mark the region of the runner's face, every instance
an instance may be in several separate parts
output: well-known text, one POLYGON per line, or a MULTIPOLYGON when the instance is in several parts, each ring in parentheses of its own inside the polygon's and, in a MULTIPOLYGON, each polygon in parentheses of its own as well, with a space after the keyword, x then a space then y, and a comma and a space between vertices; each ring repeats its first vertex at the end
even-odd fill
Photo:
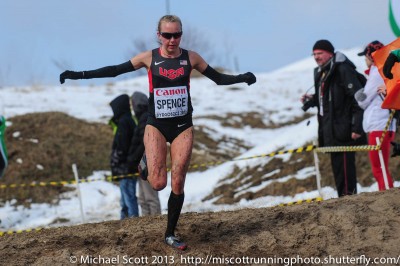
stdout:
POLYGON ((160 32, 167 33, 175 33, 180 32, 182 31, 179 23, 177 22, 162 22, 161 25, 160 30, 157 34, 160 41, 163 49, 169 53, 172 53, 179 49, 179 45, 181 40, 181 37, 175 38, 173 37, 169 39, 165 38, 161 36, 160 32))
POLYGON ((315 50, 314 49, 313 54, 314 58, 318 66, 322 66, 326 63, 332 58, 333 54, 324 50, 317 50, 319 49, 315 50))

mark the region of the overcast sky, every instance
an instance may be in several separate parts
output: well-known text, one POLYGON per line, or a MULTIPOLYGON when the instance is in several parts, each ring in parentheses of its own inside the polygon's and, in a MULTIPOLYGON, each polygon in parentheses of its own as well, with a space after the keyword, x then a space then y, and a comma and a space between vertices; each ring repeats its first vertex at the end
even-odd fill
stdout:
MULTIPOLYGON (((160 17, 166 14, 168 6, 171 14, 177 15, 182 19, 185 38, 185 29, 190 29, 212 46, 213 57, 206 53, 203 57, 213 66, 220 66, 242 72, 252 71, 256 73, 271 71, 311 55, 311 48, 317 39, 329 39, 338 50, 365 46, 368 42, 377 39, 386 44, 395 39, 388 20, 389 0, 236 0, 168 0, 70 0, 66 1, 46 0, 0 0, 0 87, 8 85, 58 84, 58 77, 62 69, 67 68, 71 70, 87 70, 122 63, 130 59, 133 55, 135 40, 141 40, 156 48, 155 37, 157 24, 160 17)), ((108 78, 95 82, 111 82, 108 78)))

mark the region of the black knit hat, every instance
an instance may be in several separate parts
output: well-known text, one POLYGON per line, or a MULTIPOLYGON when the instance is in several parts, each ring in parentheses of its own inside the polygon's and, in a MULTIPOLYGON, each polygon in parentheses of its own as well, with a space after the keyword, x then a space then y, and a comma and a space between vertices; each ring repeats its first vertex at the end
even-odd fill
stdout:
POLYGON ((368 44, 362 52, 358 53, 358 56, 362 56, 366 55, 371 56, 371 54, 377 50, 378 50, 384 46, 382 43, 376 40, 368 44))
POLYGON ((334 48, 332 44, 327 40, 319 40, 314 44, 313 48, 313 52, 315 50, 322 50, 327 51, 333 54, 334 52, 334 48))

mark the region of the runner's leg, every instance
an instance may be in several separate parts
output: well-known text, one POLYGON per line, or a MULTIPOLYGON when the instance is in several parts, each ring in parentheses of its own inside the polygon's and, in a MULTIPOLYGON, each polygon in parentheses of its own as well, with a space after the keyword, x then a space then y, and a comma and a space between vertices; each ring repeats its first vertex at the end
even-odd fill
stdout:
POLYGON ((178 136, 174 140, 171 145, 171 158, 172 164, 171 169, 172 167, 171 174, 172 178, 171 182, 172 190, 176 195, 183 194, 186 175, 190 162, 192 152, 193 142, 193 126, 184 131, 178 136))
POLYGON ((147 161, 148 175, 148 180, 151 185, 155 190, 159 191, 165 188, 167 184, 167 170, 166 165, 167 145, 165 137, 161 133, 158 129, 151 125, 147 125, 145 129, 144 138, 144 142, 146 154, 147 161))
POLYGON ((188 247, 186 244, 175 237, 175 229, 180 215, 184 200, 184 187, 186 175, 190 162, 193 144, 193 127, 190 127, 177 136, 171 144, 171 159, 172 163, 171 178, 171 184, 172 190, 168 202, 168 216, 167 228, 165 234, 165 242, 169 245, 178 249, 184 250, 188 247))
POLYGON ((172 190, 169 198, 168 205, 168 221, 167 228, 165 233, 166 237, 173 235, 179 218, 184 200, 184 188, 186 173, 189 167, 193 143, 193 126, 184 131, 176 138, 174 140, 171 145, 171 159, 172 163, 171 178, 171 184, 172 190))

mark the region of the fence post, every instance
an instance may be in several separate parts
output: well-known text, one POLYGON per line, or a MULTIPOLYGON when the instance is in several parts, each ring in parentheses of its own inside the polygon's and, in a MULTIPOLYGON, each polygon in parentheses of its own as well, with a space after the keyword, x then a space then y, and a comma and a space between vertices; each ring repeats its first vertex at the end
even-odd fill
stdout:
MULTIPOLYGON (((323 197, 322 195, 321 182, 321 177, 319 167, 319 161, 318 156, 316 150, 316 149, 313 150, 314 156, 315 167, 316 173, 316 177, 317 187, 320 197, 324 198, 323 197)), ((315 141, 313 143, 317 148, 317 142, 315 141)))
MULTIPOLYGON (((381 147, 378 151, 378 153, 380 161, 382 171, 384 180, 384 182, 386 190, 390 189, 389 188, 388 180, 387 175, 386 169, 383 157, 382 151, 381 147)), ((380 146, 380 141, 378 137, 376 137, 376 140, 377 146, 380 146)))
POLYGON ((80 188, 79 181, 79 177, 77 168, 76 164, 73 164, 72 166, 72 170, 74 174, 75 179, 77 184, 77 191, 80 204, 80 209, 81 213, 82 223, 85 223, 84 211, 83 210, 82 198, 80 188))

